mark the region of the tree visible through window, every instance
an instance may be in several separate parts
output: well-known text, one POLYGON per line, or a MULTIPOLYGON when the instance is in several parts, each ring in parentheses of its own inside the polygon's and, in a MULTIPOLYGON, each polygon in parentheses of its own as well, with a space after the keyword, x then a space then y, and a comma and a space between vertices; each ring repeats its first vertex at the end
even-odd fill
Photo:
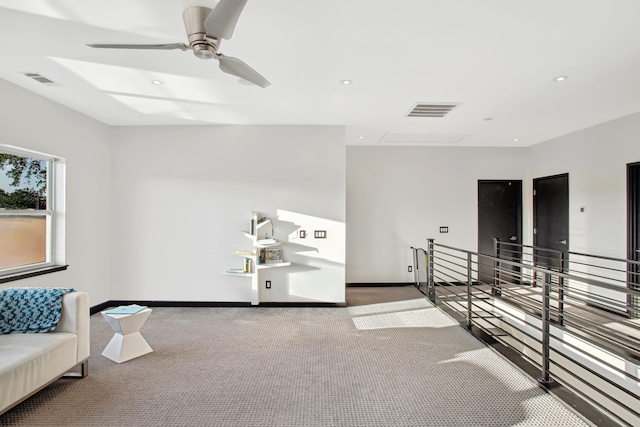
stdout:
POLYGON ((35 266, 39 267, 51 263, 52 251, 52 233, 53 211, 50 205, 51 195, 50 188, 52 161, 48 160, 13 154, 0 151, 0 273, 16 270, 21 270, 35 266))

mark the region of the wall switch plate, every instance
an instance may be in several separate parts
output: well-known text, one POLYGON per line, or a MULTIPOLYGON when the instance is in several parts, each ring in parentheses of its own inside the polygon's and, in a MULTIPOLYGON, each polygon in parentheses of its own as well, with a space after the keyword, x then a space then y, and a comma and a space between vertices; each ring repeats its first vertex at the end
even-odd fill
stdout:
POLYGON ((306 238, 306 231, 304 230, 300 230, 299 233, 299 238, 303 239, 306 238))
POLYGON ((272 281, 268 280, 266 282, 266 289, 271 289, 271 282, 272 281))
POLYGON ((408 271, 410 274, 413 270, 413 267, 411 266, 412 265, 408 266, 408 271))
POLYGON ((448 231, 448 226, 442 226, 439 228, 439 232, 442 233, 448 233, 449 229, 448 231))
POLYGON ((315 230, 314 233, 314 237, 317 238, 326 238, 326 230, 315 230))

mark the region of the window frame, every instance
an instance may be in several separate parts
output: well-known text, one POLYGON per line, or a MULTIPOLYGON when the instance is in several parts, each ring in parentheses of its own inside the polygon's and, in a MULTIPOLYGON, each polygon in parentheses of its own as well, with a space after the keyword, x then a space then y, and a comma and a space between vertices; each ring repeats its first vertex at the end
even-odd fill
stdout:
MULTIPOLYGON (((32 275, 36 272, 45 272, 49 269, 53 271, 60 271, 60 261, 64 257, 60 253, 59 239, 64 237, 57 235, 62 231, 58 226, 58 200, 62 195, 57 189, 60 157, 7 145, 0 144, 0 153, 8 154, 45 161, 47 170, 46 179, 46 209, 40 210, 0 210, 0 217, 9 216, 45 217, 46 223, 46 238, 45 261, 31 264, 12 267, 0 268, 0 279, 16 276, 16 280, 32 275)), ((0 284, 5 281, 0 280, 0 284)))

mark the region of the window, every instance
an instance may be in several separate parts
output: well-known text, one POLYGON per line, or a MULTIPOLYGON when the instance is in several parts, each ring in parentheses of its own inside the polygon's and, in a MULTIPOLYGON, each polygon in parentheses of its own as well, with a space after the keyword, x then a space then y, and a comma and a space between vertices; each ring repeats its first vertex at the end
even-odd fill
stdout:
POLYGON ((56 158, 50 156, 6 146, 0 146, 0 276, 26 272, 54 265, 56 258, 56 205, 55 179, 56 158))

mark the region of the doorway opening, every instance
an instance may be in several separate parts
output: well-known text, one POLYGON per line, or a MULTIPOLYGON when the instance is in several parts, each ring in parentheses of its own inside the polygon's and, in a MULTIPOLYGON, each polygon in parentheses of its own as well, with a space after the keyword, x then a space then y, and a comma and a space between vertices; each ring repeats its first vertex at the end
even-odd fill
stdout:
MULTIPOLYGON (((478 253, 495 256, 494 238, 514 244, 522 244, 522 180, 478 180, 478 253)), ((481 263, 479 259, 478 272, 478 280, 482 283, 494 283, 495 277, 494 264, 486 261, 481 263)), ((509 254, 500 254, 513 262, 521 262, 521 248, 514 246, 509 248, 509 254)), ((519 267, 511 267, 514 271, 513 276, 504 270, 501 274, 502 280, 519 281, 519 267)))
POLYGON ((533 245, 537 247, 551 249, 551 251, 536 249, 534 253, 534 264, 562 272, 564 268, 563 253, 569 250, 569 174, 562 174, 552 176, 533 179, 533 245))

